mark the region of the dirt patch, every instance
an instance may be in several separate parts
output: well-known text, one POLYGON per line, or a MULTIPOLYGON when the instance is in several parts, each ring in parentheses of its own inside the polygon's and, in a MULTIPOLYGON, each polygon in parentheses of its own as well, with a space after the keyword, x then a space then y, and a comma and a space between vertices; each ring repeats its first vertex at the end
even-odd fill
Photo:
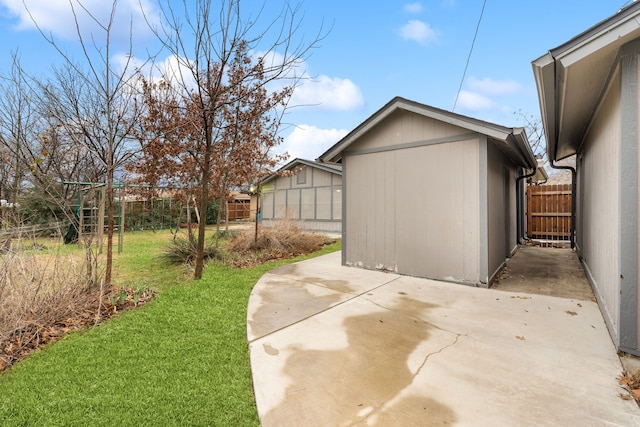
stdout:
POLYGON ((521 245, 513 256, 507 260, 505 266, 496 277, 491 287, 493 289, 514 292, 519 292, 552 296, 566 298, 595 301, 595 296, 576 253, 572 249, 521 245))

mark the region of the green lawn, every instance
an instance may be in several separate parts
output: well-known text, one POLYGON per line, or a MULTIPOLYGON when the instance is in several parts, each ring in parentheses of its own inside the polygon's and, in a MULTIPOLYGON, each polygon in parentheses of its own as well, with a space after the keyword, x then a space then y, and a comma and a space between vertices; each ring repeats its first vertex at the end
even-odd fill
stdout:
MULTIPOLYGON (((121 284, 152 287, 158 290, 157 298, 143 307, 124 313, 93 329, 70 334, 64 339, 37 352, 0 375, 0 426, 255 426, 259 425, 253 394, 249 359, 246 340, 246 312, 249 293, 260 276, 276 266, 302 259, 280 261, 245 269, 240 269, 214 264, 207 267, 202 280, 194 281, 184 274, 184 268, 165 266, 155 258, 171 235, 164 233, 140 232, 126 236, 123 255, 116 255, 116 278, 121 284)), ((327 247, 315 255, 340 250, 338 243, 327 247)))

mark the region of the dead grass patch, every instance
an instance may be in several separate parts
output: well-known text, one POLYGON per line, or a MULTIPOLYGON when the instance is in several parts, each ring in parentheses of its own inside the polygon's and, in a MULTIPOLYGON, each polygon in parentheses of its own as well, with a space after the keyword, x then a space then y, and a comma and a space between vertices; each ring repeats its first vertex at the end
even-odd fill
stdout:
MULTIPOLYGON (((148 295, 138 290, 126 290, 104 289, 91 280, 92 273, 87 271, 86 254, 60 247, 60 243, 52 240, 49 247, 44 245, 35 249, 14 239, 0 257, 0 372, 43 345, 59 338, 69 331, 99 322, 128 306, 144 303, 149 299, 148 295)), ((93 264, 92 269, 99 265, 93 264)))
MULTIPOLYGON (((96 254, 90 250, 62 246, 61 241, 53 239, 35 244, 28 240, 20 241, 14 239, 4 246, 0 256, 0 372, 49 342, 59 339, 69 331, 95 325, 120 312, 143 304, 153 299, 155 293, 147 288, 124 287, 104 289, 95 280, 102 276, 102 267, 96 254)), ((215 249, 216 259, 222 259, 224 263, 238 267, 248 267, 268 261, 312 253, 336 241, 323 235, 302 230, 293 223, 284 221, 274 228, 261 228, 256 242, 253 229, 222 236, 221 240, 210 246, 215 249)), ((194 250, 191 244, 173 247, 176 257, 187 263, 194 250)))

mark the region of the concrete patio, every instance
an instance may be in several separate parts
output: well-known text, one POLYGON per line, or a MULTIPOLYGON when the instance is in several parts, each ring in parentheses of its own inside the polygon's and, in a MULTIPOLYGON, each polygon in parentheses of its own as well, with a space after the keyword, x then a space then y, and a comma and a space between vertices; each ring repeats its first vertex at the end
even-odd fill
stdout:
POLYGON ((592 300, 485 289, 341 266, 339 252, 275 269, 259 279, 250 298, 247 328, 256 400, 262 426, 407 426, 411 425, 508 426, 547 426, 570 425, 593 426, 640 426, 640 410, 634 401, 622 399, 616 378, 623 370, 596 303, 592 300))

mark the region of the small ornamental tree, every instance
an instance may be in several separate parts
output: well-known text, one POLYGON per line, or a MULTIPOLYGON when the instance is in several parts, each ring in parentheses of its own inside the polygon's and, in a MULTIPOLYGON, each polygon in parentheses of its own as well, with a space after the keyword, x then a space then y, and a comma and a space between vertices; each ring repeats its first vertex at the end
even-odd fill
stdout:
MULTIPOLYGON (((270 158, 271 148, 280 142, 276 134, 279 124, 277 108, 284 109, 298 80, 295 75, 295 67, 321 38, 316 38, 308 44, 295 40, 299 26, 298 9, 285 5, 280 15, 266 23, 262 30, 258 28, 257 18, 242 17, 239 0, 224 0, 218 3, 207 0, 197 0, 193 2, 182 1, 182 13, 177 15, 174 3, 168 2, 159 5, 163 24, 151 27, 174 60, 175 67, 163 75, 163 85, 174 90, 168 91, 176 102, 174 111, 187 139, 165 139, 158 144, 178 142, 179 151, 189 152, 191 175, 185 180, 196 184, 201 217, 205 218, 210 198, 223 198, 229 188, 247 183, 261 174, 257 171, 278 160, 270 158), (269 84, 286 78, 291 85, 279 91, 267 92, 269 84)), ((194 278, 201 279, 204 261, 205 221, 199 223, 194 278)), ((163 152, 173 152, 171 148, 163 152)))

